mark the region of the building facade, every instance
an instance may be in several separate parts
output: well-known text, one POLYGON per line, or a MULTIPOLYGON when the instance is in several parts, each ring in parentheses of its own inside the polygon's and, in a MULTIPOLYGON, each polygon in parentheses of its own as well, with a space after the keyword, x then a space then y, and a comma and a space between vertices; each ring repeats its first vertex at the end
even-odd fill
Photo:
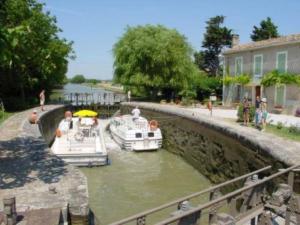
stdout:
POLYGON ((281 73, 289 72, 296 75, 300 75, 300 34, 297 34, 255 42, 247 44, 239 44, 239 39, 237 35, 234 35, 232 48, 228 49, 223 53, 224 59, 224 76, 238 76, 244 74, 250 75, 251 79, 250 83, 244 86, 233 84, 223 85, 223 102, 225 105, 229 105, 240 102, 245 97, 247 97, 254 103, 256 96, 264 97, 267 98, 268 106, 268 111, 275 111, 279 108, 281 108, 283 113, 289 114, 293 114, 296 109, 300 107, 300 87, 296 85, 277 85, 269 87, 263 87, 260 83, 263 76, 267 73, 276 70, 281 73))

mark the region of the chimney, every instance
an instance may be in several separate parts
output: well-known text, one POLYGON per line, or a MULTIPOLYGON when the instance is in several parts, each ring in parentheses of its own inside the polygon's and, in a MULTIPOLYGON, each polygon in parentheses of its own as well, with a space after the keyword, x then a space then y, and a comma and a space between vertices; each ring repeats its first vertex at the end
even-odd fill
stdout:
POLYGON ((232 48, 238 45, 239 45, 240 41, 239 36, 238 34, 233 34, 232 37, 232 48))

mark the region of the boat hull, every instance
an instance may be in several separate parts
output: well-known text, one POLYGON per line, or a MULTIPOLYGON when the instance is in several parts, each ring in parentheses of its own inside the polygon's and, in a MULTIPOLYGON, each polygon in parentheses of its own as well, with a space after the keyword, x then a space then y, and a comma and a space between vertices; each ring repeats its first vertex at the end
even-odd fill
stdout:
POLYGON ((152 131, 149 129, 143 129, 145 130, 137 129, 136 130, 132 129, 126 133, 126 131, 124 132, 120 131, 117 125, 116 127, 114 123, 110 123, 110 128, 111 134, 116 143, 120 145, 122 149, 129 151, 152 151, 161 148, 162 144, 162 138, 161 134, 160 129, 155 130, 157 131, 152 131), (135 133, 139 133, 140 137, 135 137, 135 133), (148 136, 150 132, 154 136, 150 137, 148 136))

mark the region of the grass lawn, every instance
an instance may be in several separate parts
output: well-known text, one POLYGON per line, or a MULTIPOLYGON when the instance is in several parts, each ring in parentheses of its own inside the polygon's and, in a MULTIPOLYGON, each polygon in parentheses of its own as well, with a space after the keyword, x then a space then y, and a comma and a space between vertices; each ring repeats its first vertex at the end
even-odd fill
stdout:
POLYGON ((300 132, 290 132, 288 127, 283 127, 280 129, 276 128, 278 127, 273 125, 268 125, 266 129, 266 132, 274 134, 281 137, 295 141, 299 141, 300 143, 300 132))
POLYGON ((5 112, 0 111, 0 125, 8 118, 14 114, 15 113, 5 112))

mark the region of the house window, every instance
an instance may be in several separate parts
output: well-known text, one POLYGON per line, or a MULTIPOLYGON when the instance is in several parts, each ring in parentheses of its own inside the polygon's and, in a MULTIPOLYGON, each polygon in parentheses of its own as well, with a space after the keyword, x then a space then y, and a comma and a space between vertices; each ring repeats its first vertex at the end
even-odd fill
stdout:
POLYGON ((255 55, 254 58, 254 70, 253 68, 254 76, 257 77, 261 77, 263 72, 263 55, 255 55))
POLYGON ((276 65, 276 69, 277 69, 279 73, 285 73, 287 70, 287 52, 278 52, 277 55, 276 65))
POLYGON ((243 62, 243 58, 241 57, 236 57, 235 60, 235 75, 241 75, 243 71, 242 72, 243 67, 242 69, 243 64, 242 66, 243 62))
POLYGON ((285 96, 286 86, 284 85, 276 85, 275 88, 275 106, 284 106, 285 100, 285 96))

